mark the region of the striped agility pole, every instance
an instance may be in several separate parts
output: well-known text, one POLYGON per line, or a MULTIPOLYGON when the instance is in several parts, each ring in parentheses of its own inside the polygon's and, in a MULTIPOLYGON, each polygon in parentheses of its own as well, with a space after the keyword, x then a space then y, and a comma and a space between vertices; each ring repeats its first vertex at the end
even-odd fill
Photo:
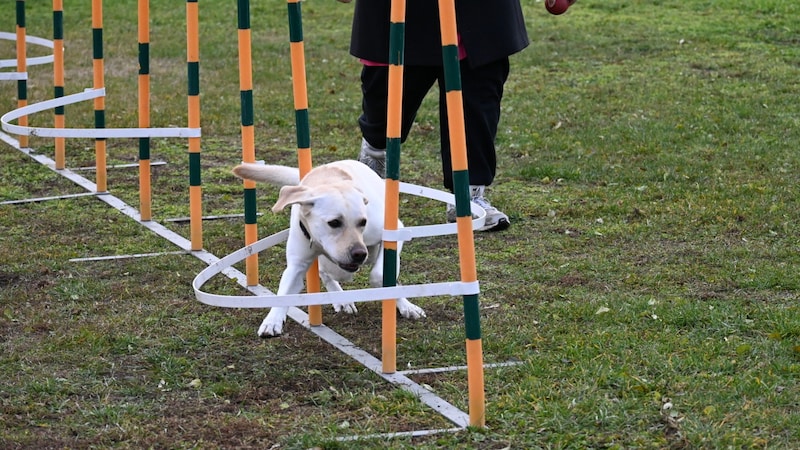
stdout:
MULTIPOLYGON (((93 89, 104 89, 103 33, 103 9, 102 0, 92 0, 92 31, 93 53, 93 89)), ((106 155, 107 143, 105 138, 96 138, 95 143, 96 165, 96 192, 107 192, 107 157, 106 155)), ((105 113, 105 96, 98 96, 94 101, 95 128, 106 128, 105 113)))
MULTIPOLYGON (((455 10, 455 0, 439 0, 439 8, 448 123, 451 146, 452 164, 456 205, 461 282, 477 282, 477 276, 473 233, 471 219, 469 183, 463 104, 461 88, 460 65, 458 55, 458 39, 455 10)), ((485 427, 485 402, 483 360, 478 294, 465 294, 463 297, 465 320, 470 426, 485 427)))
MULTIPOLYGON (((26 75, 17 81, 17 107, 20 108, 27 105, 27 58, 26 37, 25 0, 16 0, 16 40, 17 72, 24 74, 26 75)), ((26 148, 29 144, 28 136, 19 136, 18 140, 20 148, 26 148)), ((23 116, 18 118, 18 124, 22 126, 28 126, 28 116, 23 116)))
MULTIPOLYGON (((139 62, 138 83, 138 127, 143 128, 151 128, 150 107, 150 15, 149 0, 138 0, 138 58, 139 62)), ((140 220, 147 221, 152 219, 151 169, 150 160, 151 139, 147 136, 138 139, 139 149, 139 188, 140 210, 140 220)))
MULTIPOLYGON (((296 127, 298 164, 301 178, 305 176, 312 168, 312 163, 310 143, 310 131, 307 90, 303 35, 301 5, 300 0, 287 0, 289 27, 291 64, 296 127)), ((311 293, 320 292, 320 284, 318 263, 316 259, 307 272, 307 292, 311 293)), ((318 326, 322 324, 322 310, 320 305, 313 305, 308 308, 309 323, 313 326, 318 326)))
MULTIPOLYGON (((65 93, 64 52, 63 0, 53 0, 53 48, 54 98, 62 98, 65 93)), ((55 169, 60 170, 65 168, 65 147, 66 139, 62 137, 58 137, 54 139, 55 153, 55 169)), ((62 105, 54 109, 54 128, 65 128, 65 109, 62 105)))
MULTIPOLYGON (((402 103, 403 81, 403 67, 406 0, 392 0, 390 12, 390 38, 389 49, 387 123, 385 196, 384 229, 397 231, 399 216, 399 165, 401 144, 402 103)), ((382 372, 387 373, 396 373, 396 299, 387 299, 382 301, 382 372)), ((384 250, 383 287, 397 286, 398 241, 384 241, 384 250)))
MULTIPOLYGON (((252 43, 250 17, 250 0, 238 0, 238 40, 239 62, 239 75, 241 110, 241 126, 242 162, 255 163, 254 103, 253 98, 252 53, 251 47, 252 43)), ((250 180, 244 180, 244 219, 245 245, 251 245, 258 240, 257 218, 256 183, 250 180)), ((258 254, 253 254, 245 260, 247 282, 248 286, 255 286, 259 283, 258 264, 258 254)))
MULTIPOLYGON (((186 0, 187 39, 188 115, 188 128, 200 128, 199 42, 199 9, 197 0, 186 0)), ((190 229, 191 247, 192 251, 200 251, 203 247, 202 224, 202 195, 201 172, 201 147, 200 137, 190 137, 188 141, 189 171, 190 229)))

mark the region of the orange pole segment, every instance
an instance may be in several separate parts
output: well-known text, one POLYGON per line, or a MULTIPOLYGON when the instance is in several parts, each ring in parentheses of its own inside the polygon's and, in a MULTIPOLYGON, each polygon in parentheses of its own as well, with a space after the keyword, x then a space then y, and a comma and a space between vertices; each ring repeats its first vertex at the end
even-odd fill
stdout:
POLYGON ((474 234, 472 228, 472 219, 468 216, 457 218, 457 224, 459 256, 461 280, 465 282, 477 281, 477 271, 475 261, 475 257, 474 234))
POLYGON ((397 325, 396 310, 396 299, 387 299, 382 301, 382 372, 387 374, 396 372, 396 340, 397 325))
MULTIPOLYGON (((191 128, 200 128, 200 100, 199 96, 190 96, 188 100, 189 108, 193 113, 189 115, 188 126, 191 128)), ((191 152, 193 145, 198 151, 200 142, 199 138, 189 138, 190 150, 191 152)))
POLYGON ((106 174, 107 160, 106 152, 107 146, 105 140, 96 140, 95 144, 96 158, 96 192, 107 192, 107 172, 106 174))
POLYGON ((252 90, 253 88, 252 72, 251 43, 251 29, 239 29, 238 32, 239 43, 238 47, 240 56, 239 59, 239 74, 240 90, 252 90))
POLYGON ((401 125, 403 86, 403 76, 404 70, 402 65, 390 65, 388 69, 389 73, 389 86, 387 102, 387 137, 401 137, 401 125))
POLYGON ((193 250, 198 250, 202 249, 202 227, 196 224, 202 224, 202 217, 201 198, 202 192, 200 186, 189 186, 190 204, 190 234, 191 241, 197 245, 193 245, 193 250))
POLYGON ((140 219, 144 221, 151 220, 152 216, 152 212, 150 200, 152 195, 151 190, 151 186, 149 182, 151 178, 151 168, 149 160, 140 160, 139 163, 140 179, 144 181, 140 183, 140 219))
POLYGON ((305 176, 312 168, 312 164, 311 149, 307 148, 298 149, 298 159, 300 174, 301 178, 305 176))
POLYGON ((292 42, 290 45, 290 52, 292 63, 293 92, 294 98, 294 105, 296 110, 308 109, 306 73, 304 53, 304 46, 302 42, 292 42))
POLYGON ((138 28, 138 41, 141 43, 145 43, 149 42, 150 29, 149 24, 149 4, 148 0, 139 0, 138 5, 138 15, 139 19, 138 28))
POLYGON ((390 9, 390 22, 394 23, 398 23, 405 22, 406 12, 406 1, 392 1, 390 9))
MULTIPOLYGON (((253 126, 241 126, 242 137, 243 157, 243 162, 247 162, 251 163, 255 162, 255 135, 253 126)), ((253 182, 250 187, 254 187, 257 185, 253 182)))
POLYGON ((187 20, 187 36, 189 36, 187 43, 187 61, 192 62, 199 61, 199 39, 195 38, 199 35, 199 21, 197 20, 198 14, 198 2, 186 2, 187 13, 187 17, 191 17, 191 20, 187 20))
MULTIPOLYGON (((247 281, 248 286, 254 286, 258 284, 258 255, 254 254, 245 260, 247 281)), ((248 224, 244 228, 246 246, 258 241, 258 232, 256 224, 248 224)))
POLYGON ((102 1, 100 0, 93 0, 92 5, 92 28, 103 28, 103 22, 102 1))
POLYGON ((470 422, 470 426, 485 427, 485 395, 482 342, 480 339, 474 340, 467 339, 466 343, 467 363, 469 411, 470 422))
POLYGON ((139 127, 144 128, 149 128, 151 123, 150 114, 150 77, 146 74, 142 74, 138 76, 138 98, 139 120, 139 127))
POLYGON ((454 151, 452 153, 452 169, 455 171, 468 170, 468 165, 466 151, 465 126, 461 91, 451 91, 446 94, 448 120, 450 133, 451 147, 454 151))
MULTIPOLYGON (((307 292, 320 292, 321 288, 320 284, 318 260, 315 260, 308 271, 307 282, 307 292)), ((312 326, 318 326, 322 325, 322 305, 310 305, 308 309, 309 324, 312 326)))

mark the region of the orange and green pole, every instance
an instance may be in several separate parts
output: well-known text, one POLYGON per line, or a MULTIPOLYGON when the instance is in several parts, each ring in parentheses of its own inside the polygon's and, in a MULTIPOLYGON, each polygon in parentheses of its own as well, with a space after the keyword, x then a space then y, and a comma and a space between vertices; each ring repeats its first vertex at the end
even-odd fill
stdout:
MULTIPOLYGON (((64 47, 63 0, 53 0, 53 50, 54 58, 53 62, 54 84, 54 98, 60 98, 65 95, 64 47)), ((54 141, 55 167, 58 171, 65 168, 65 143, 66 139, 63 137, 57 137, 54 141)), ((54 109, 54 128, 65 128, 65 106, 59 106, 54 109)))
MULTIPOLYGON (((16 45, 17 67, 17 72, 23 73, 27 72, 26 24, 25 7, 25 0, 16 0, 16 45)), ((20 108, 27 106, 27 76, 17 80, 17 107, 20 108)), ((18 139, 19 145, 22 149, 28 147, 29 143, 28 136, 21 135, 18 139)), ((28 126, 28 116, 23 116, 18 119, 19 126, 28 126)))
MULTIPOLYGON (((103 40, 103 5, 102 0, 92 0, 92 32, 93 54, 93 89, 104 89, 104 63, 103 40)), ((98 138, 95 140, 96 170, 96 192, 107 192, 107 143, 105 138, 98 138)), ((95 98, 93 103, 95 128, 106 128, 105 105, 105 99, 103 95, 95 98)))
MULTIPOLYGON (((138 58, 139 62, 138 83, 138 124, 140 128, 151 128, 150 112, 150 17, 149 0, 138 0, 138 58)), ((138 139, 139 149, 139 187, 140 209, 140 220, 148 221, 152 219, 151 197, 151 174, 150 155, 151 141, 149 137, 143 137, 138 139)))
MULTIPOLYGON (((297 142, 298 165, 302 179, 312 168, 310 137, 310 130, 307 91, 307 85, 304 50, 301 4, 299 0, 287 0, 289 28, 291 65, 297 142)), ((314 261, 307 274, 307 292, 320 292, 319 270, 317 261, 314 261)), ((308 307, 309 323, 313 326, 318 326, 322 324, 322 315, 321 306, 314 305, 308 307)))
MULTIPOLYGON (((188 128, 200 128, 200 103, 199 64, 199 9, 197 0, 187 0, 186 5, 187 37, 188 116, 188 128)), ((188 141, 189 173, 190 229, 191 251, 201 250, 203 246, 202 225, 202 194, 201 171, 201 147, 200 137, 190 137, 188 141)))
MULTIPOLYGON (((403 67, 406 0, 392 0, 390 12, 390 30, 388 78, 386 163, 384 229, 394 231, 398 230, 399 210, 399 166, 401 146, 402 103, 403 87, 403 67)), ((387 373, 395 373, 396 367, 396 299, 387 299, 382 302, 382 372, 387 373)), ((396 286, 397 282, 398 241, 384 241, 384 254, 383 283, 385 287, 396 286)))
MULTIPOLYGON (((253 94, 252 59, 252 41, 250 21, 250 5, 249 0, 238 0, 238 33, 239 73, 241 117, 242 162, 255 163, 254 101, 253 94)), ((244 219, 245 245, 250 245, 258 241, 257 216, 256 185, 254 181, 244 180, 243 184, 244 198, 244 219)), ((258 254, 253 254, 245 260, 247 285, 252 286, 257 285, 259 280, 258 267, 258 254)))
MULTIPOLYGON (((472 225, 463 104, 462 96, 455 7, 455 0, 439 0, 440 23, 442 39, 442 48, 447 108, 456 206, 460 272, 462 282, 477 282, 477 276, 472 225)), ((485 401, 482 342, 478 294, 470 294, 463 297, 465 321, 470 426, 485 427, 485 401)))

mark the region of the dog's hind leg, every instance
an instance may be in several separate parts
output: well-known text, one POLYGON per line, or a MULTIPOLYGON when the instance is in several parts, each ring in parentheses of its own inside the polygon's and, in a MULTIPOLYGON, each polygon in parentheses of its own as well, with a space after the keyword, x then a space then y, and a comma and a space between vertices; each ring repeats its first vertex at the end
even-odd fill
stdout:
MULTIPOLYGON (((326 290, 330 292, 344 291, 338 281, 331 276, 328 272, 321 267, 320 273, 320 277, 325 286, 326 290)), ((348 314, 355 314, 358 312, 355 303, 350 302, 346 303, 333 304, 334 311, 338 313, 342 311, 348 314)))

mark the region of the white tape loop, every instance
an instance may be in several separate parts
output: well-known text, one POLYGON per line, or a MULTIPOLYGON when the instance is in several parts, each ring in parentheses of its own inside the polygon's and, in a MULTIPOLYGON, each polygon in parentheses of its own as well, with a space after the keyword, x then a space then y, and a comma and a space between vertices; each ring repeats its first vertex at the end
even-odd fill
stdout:
MULTIPOLYGON (((470 282, 446 282, 341 291, 284 295, 278 296, 261 285, 248 287, 249 291, 255 295, 223 295, 213 294, 202 291, 202 286, 213 277, 249 257, 286 241, 290 232, 286 229, 238 250, 210 265, 196 276, 192 284, 197 300, 211 306, 234 308, 269 308, 279 306, 293 307, 316 305, 373 301, 405 297, 409 298, 447 295, 454 296, 479 294, 480 290, 478 281, 470 282)), ((426 237, 453 234, 457 232, 455 224, 440 224, 408 227, 397 230, 384 230, 384 240, 397 242, 410 240, 416 237, 426 237)), ((454 195, 442 191, 400 182, 400 192, 424 197, 448 203, 455 203, 454 195)), ((471 212, 478 217, 473 220, 473 229, 478 229, 484 225, 486 213, 479 205, 471 202, 471 212)))

